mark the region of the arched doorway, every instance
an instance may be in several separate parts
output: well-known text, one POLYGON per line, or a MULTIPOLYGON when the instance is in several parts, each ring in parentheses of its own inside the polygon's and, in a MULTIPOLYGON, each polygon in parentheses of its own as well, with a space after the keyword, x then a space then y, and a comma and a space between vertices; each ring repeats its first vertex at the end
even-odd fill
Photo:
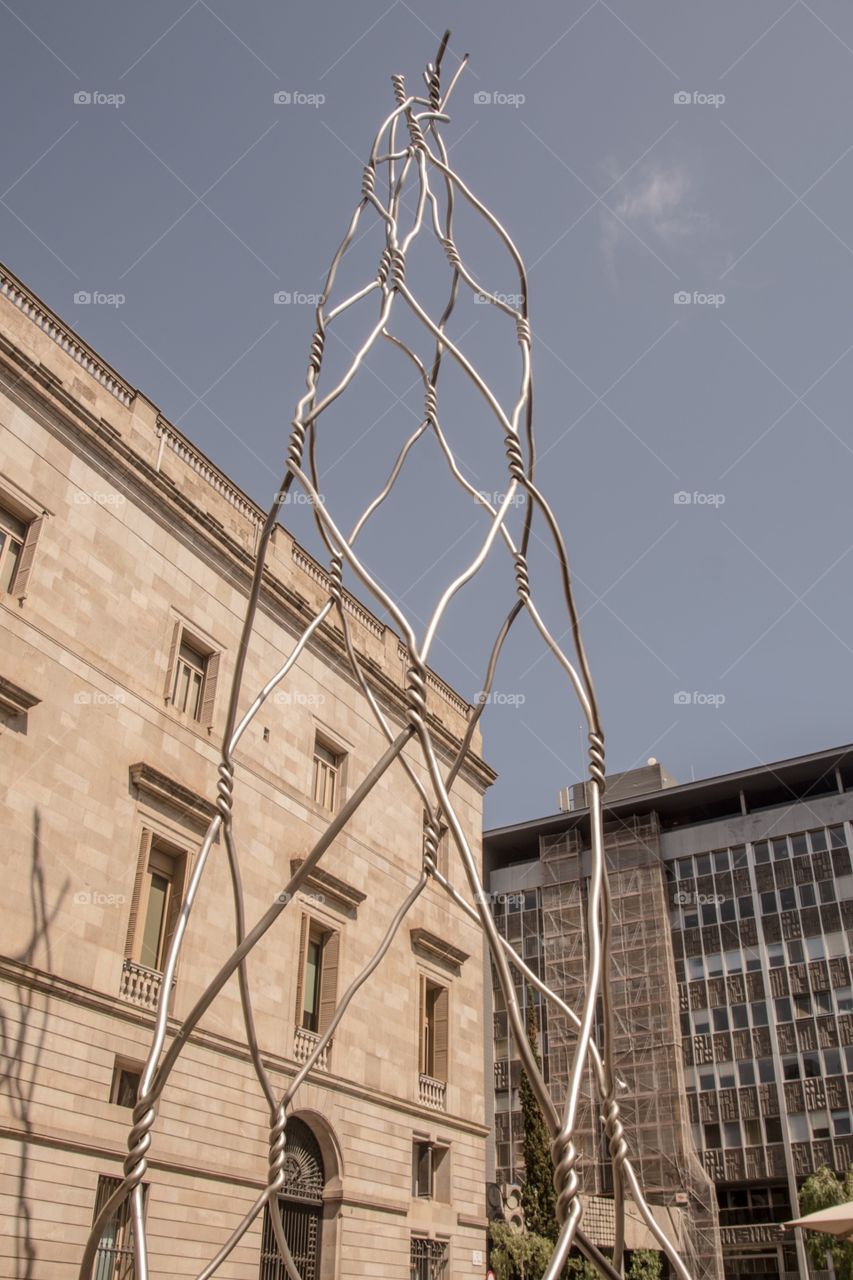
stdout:
MULTIPOLYGON (((325 1175, 324 1164, 320 1147, 312 1130, 298 1117, 291 1116, 287 1122, 284 1164, 285 1181, 278 1199, 278 1209, 291 1253, 302 1280, 320 1280, 320 1263, 325 1175)), ((287 1271, 278 1251, 270 1217, 271 1206, 267 1205, 264 1216, 259 1280, 288 1280, 287 1271)))

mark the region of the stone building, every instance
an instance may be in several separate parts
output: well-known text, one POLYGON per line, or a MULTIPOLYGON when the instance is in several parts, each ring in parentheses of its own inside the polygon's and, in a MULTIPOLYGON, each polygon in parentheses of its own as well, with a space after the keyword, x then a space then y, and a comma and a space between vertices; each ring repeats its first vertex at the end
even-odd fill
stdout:
MULTIPOLYGON (((165 951, 212 807, 227 692, 263 513, 144 398, 7 270, 0 272, 0 621, 4 633, 0 674, 4 795, 0 976, 4 1043, 0 1165, 7 1227, 0 1235, 0 1272, 18 1280, 72 1280, 95 1214, 121 1173, 136 1086, 150 1040, 165 951)), ((299 1092, 289 1126, 286 1193, 280 1204, 304 1280, 380 1275, 391 1280, 464 1280, 485 1270, 485 1173, 482 944, 478 930, 430 883, 336 1033, 325 1060, 299 1092)), ((272 1080, 281 1091, 327 1025, 338 997, 371 956, 422 866, 424 810, 398 765, 392 766, 248 962, 258 1036, 272 1080)), ((154 1274, 189 1278, 213 1256, 265 1185, 269 1117, 247 1054, 236 979, 231 980, 194 1033, 164 1093, 150 1152, 145 1215, 154 1274)), ((387 744, 346 665, 340 629, 325 624, 242 740, 238 760, 236 824, 248 924, 258 918, 387 744)), ((279 526, 274 534, 244 689, 259 689, 326 598, 328 579, 312 558, 279 526)), ((215 844, 190 920, 173 991, 174 1013, 185 1015, 234 945, 234 911, 225 850, 215 844)), ((356 599, 344 604, 373 689, 393 727, 405 724, 405 654, 396 635, 356 599)), ((260 1217, 217 1273, 232 1280, 280 1280, 268 1216, 260 1217)), ((477 737, 454 789, 463 828, 479 857, 483 792, 494 776, 480 757, 477 737)), ((430 677, 427 710, 445 763, 453 756, 470 708, 437 677, 430 677)), ((122 1210, 100 1239, 96 1280, 129 1276, 130 1223, 122 1210)))
MULTIPOLYGON (((853 747, 849 746, 678 786, 657 763, 608 780, 605 836, 614 912, 615 1057, 631 1152, 654 1212, 672 1225, 698 1276, 805 1277, 810 1275, 800 1232, 781 1232, 779 1224, 797 1213, 797 1188, 824 1162, 842 1174, 853 1161, 853 995, 850 960, 853 931, 853 747)), ((589 866, 589 816, 582 784, 562 794, 562 813, 485 833, 484 854, 497 924, 534 970, 577 1009, 583 994, 588 952, 585 927, 589 866)), ((518 1086, 519 1064, 507 1039, 506 1018, 498 996, 494 1013, 496 1178, 514 1184, 523 1174, 518 1086)), ((581 1178, 590 1200, 589 1234, 603 1246, 612 1238, 609 1171, 603 1166, 600 1130, 589 1081, 581 1121, 581 1178)), ((545 1067, 557 1097, 564 1088, 574 1033, 563 1019, 544 1009, 533 991, 545 1067)))

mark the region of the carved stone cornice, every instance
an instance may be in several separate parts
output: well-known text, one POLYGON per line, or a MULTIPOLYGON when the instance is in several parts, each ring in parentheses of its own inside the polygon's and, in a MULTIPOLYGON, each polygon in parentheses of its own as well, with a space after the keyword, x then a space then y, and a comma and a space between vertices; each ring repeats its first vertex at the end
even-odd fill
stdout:
POLYGON ((40 699, 4 677, 0 676, 0 709, 14 716, 26 715, 29 710, 40 703, 40 699))
MULTIPOLYGON (((305 888, 322 895, 340 910, 353 917, 356 915, 358 906, 365 900, 367 895, 321 867, 315 867, 302 883, 305 888)), ((304 859, 292 859, 290 865, 292 875, 296 874, 304 859)))
POLYGON ((470 957, 464 951, 422 927, 414 927, 409 930, 413 949, 420 951, 431 959, 436 960, 447 966, 457 973, 461 970, 461 966, 470 957))
POLYGON ((201 827, 206 827, 216 814, 216 806, 207 799, 145 762, 138 762, 131 765, 129 771, 132 784, 139 790, 170 806, 185 818, 201 827))

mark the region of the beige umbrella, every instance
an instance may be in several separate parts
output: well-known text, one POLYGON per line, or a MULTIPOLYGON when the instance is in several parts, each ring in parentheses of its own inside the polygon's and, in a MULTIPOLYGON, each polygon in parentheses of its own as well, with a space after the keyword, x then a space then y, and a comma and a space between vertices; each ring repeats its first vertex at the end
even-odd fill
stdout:
POLYGON ((805 1229, 833 1235, 842 1239, 853 1241, 853 1201, 814 1212, 802 1218, 792 1220, 783 1224, 787 1227, 800 1227, 805 1229))

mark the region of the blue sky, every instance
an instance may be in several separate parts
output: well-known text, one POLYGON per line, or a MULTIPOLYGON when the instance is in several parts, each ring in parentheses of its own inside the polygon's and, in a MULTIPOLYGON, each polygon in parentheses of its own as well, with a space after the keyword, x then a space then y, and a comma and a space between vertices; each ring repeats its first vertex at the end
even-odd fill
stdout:
MULTIPOLYGON (((835 0, 718 0, 713 4, 584 0, 533 5, 370 0, 291 7, 260 0, 130 4, 0 1, 5 131, 1 218, 4 261, 264 506, 277 486, 292 409, 301 393, 314 314, 300 297, 317 291, 358 196, 363 161, 375 129, 392 105, 390 73, 403 72, 414 86, 446 25, 454 32, 445 68, 471 53, 444 131, 454 167, 510 230, 529 267, 540 484, 557 511, 569 546, 613 771, 657 757, 682 781, 846 742, 850 736, 853 395, 853 9, 835 0), (121 305, 74 303, 78 292, 122 295, 121 305)), ((555 810, 557 791, 583 769, 580 719, 570 691, 527 624, 509 643, 496 685, 502 696, 484 714, 485 754, 502 776, 486 804, 492 825, 555 810)), ((367 561, 421 626, 450 577, 471 557, 479 523, 425 450, 362 547, 367 561)), ((409 366, 382 351, 320 436, 326 502, 349 516, 366 504, 420 411, 409 366)), ((511 600, 512 578, 497 564, 450 612, 432 664, 469 699, 478 693, 488 639, 511 600)), ((480 489, 501 485, 502 444, 460 378, 448 370, 442 423, 480 489)), ((517 365, 513 331, 469 297, 455 333, 502 394, 510 395, 517 365)), ((496 292, 513 290, 512 276, 490 239, 471 222, 460 224, 460 243, 496 292)), ((533 544, 534 584, 547 619, 562 633, 554 560, 542 542, 533 544)), ((366 281, 375 273, 377 239, 368 235, 355 251, 350 280, 366 281)), ((336 368, 365 329, 361 312, 329 346, 336 368)), ((441 259, 425 256, 412 279, 431 297, 441 259)), ((291 508, 295 536, 316 548, 308 508, 291 508)))

